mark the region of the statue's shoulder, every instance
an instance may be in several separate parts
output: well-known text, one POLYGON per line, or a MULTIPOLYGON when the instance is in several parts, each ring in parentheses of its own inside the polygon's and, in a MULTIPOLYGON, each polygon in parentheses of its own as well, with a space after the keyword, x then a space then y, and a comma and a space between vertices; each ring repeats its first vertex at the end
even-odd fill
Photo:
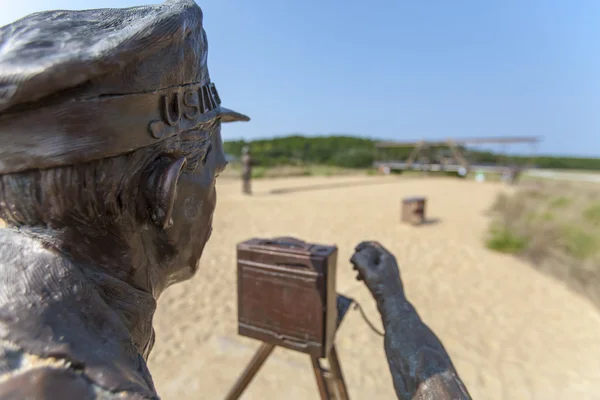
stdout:
POLYGON ((31 301, 30 296, 38 290, 48 290, 66 293, 70 287, 65 281, 75 282, 82 279, 81 273, 69 260, 52 248, 49 243, 52 239, 46 240, 33 236, 15 229, 0 229, 0 308, 6 305, 31 301), (23 293, 25 286, 27 291, 23 293))
POLYGON ((57 252, 50 248, 50 246, 46 245, 42 239, 26 234, 14 229, 5 228, 0 230, 0 265, 12 264, 16 264, 20 262, 24 262, 28 263, 37 259, 43 259, 46 263, 58 256, 57 252))
POLYGON ((86 381, 83 377, 66 368, 60 368, 43 367, 36 368, 20 373, 13 372, 9 378, 4 380, 0 384, 0 398, 5 399, 33 399, 37 400, 64 399, 79 399, 83 400, 92 399, 97 399, 93 386, 86 381))
POLYGON ((113 393, 95 385, 78 373, 70 368, 56 368, 44 366, 21 372, 13 372, 9 378, 0 380, 0 399, 21 399, 44 400, 64 399, 91 400, 140 400, 149 398, 133 393, 123 392, 113 393))
POLYGON ((122 344, 130 341, 126 327, 106 302, 106 296, 101 296, 98 288, 85 272, 83 267, 73 262, 54 248, 51 239, 15 229, 0 229, 0 399, 93 399, 97 400, 120 399, 156 399, 150 377, 141 356, 135 353, 133 342, 127 349, 122 344), (77 360, 83 362, 75 370, 69 360, 77 360), (124 375, 124 368, 132 368, 124 375))

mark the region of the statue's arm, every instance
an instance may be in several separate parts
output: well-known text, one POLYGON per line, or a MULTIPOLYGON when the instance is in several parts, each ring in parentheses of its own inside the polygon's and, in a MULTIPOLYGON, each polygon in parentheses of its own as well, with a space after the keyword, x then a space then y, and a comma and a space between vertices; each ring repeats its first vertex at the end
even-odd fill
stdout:
POLYGON ((442 344, 436 336, 420 318, 415 309, 403 295, 403 293, 388 294, 379 306, 385 330, 384 346, 398 399, 423 400, 427 399, 454 400, 470 399, 468 392, 458 375, 447 353, 442 344))
POLYGON ((427 399, 444 400, 457 400, 470 399, 468 392, 458 375, 445 349, 440 341, 421 319, 415 309, 405 297, 399 269, 395 257, 378 242, 363 242, 357 246, 351 262, 359 273, 358 279, 363 280, 376 301, 383 323, 385 331, 384 347, 398 398, 404 400, 423 400, 427 399))

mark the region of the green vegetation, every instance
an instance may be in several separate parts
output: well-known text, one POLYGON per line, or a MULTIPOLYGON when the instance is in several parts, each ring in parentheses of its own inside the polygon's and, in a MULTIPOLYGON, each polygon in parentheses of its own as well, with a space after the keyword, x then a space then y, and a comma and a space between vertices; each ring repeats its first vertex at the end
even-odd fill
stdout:
MULTIPOLYGON (((283 165, 305 165, 310 164, 336 166, 348 168, 367 168, 371 166, 374 160, 374 142, 368 139, 339 136, 321 137, 310 138, 301 136, 288 136, 290 137, 260 140, 250 142, 253 159, 258 165, 268 167, 283 165)), ((242 141, 225 142, 225 152, 232 155, 237 156, 241 153, 241 149, 246 143, 242 141)))
POLYGON ((526 237, 519 236, 509 230, 505 227, 496 227, 491 229, 491 234, 487 241, 487 246, 494 250, 507 253, 518 253, 525 250, 528 242, 526 237))
MULTIPOLYGON (((265 178, 278 178, 287 177, 310 176, 334 176, 356 174, 358 170, 326 165, 293 165, 265 166, 260 165, 252 168, 252 179, 265 178)), ((225 171, 222 176, 226 177, 230 177, 238 179, 241 173, 241 165, 238 163, 232 163, 225 171)), ((377 172, 369 168, 366 172, 368 174, 374 174, 377 172)))
MULTIPOLYGON (((256 140, 249 143, 242 141, 230 141, 225 143, 225 152, 235 157, 240 155, 242 147, 246 144, 250 144, 256 164, 263 167, 269 167, 285 165, 297 166, 302 165, 314 165, 335 166, 345 168, 368 168, 372 166, 377 154, 384 159, 393 160, 407 159, 412 148, 393 148, 381 150, 377 153, 375 146, 376 141, 371 139, 345 136, 333 136, 307 137, 300 135, 293 135, 286 137, 256 140)), ((534 163, 540 168, 582 170, 600 170, 600 158, 584 158, 539 156, 534 158, 534 163)), ((473 164, 497 164, 508 163, 525 164, 530 161, 531 156, 514 156, 508 157, 488 151, 470 151, 466 153, 473 164)))
POLYGON ((570 287, 590 297, 595 304, 600 306, 600 201, 600 186, 591 184, 539 181, 534 188, 520 190, 510 195, 502 194, 498 197, 491 211, 493 217, 486 243, 487 247, 494 250, 523 257, 541 270, 567 282, 570 287))
POLYGON ((600 228, 600 202, 593 202, 592 204, 588 205, 588 207, 584 210, 583 215, 586 220, 596 228, 600 228))
POLYGON ((570 203, 570 199, 564 196, 560 196, 555 198, 550 202, 550 207, 553 208, 562 208, 566 206, 570 203))

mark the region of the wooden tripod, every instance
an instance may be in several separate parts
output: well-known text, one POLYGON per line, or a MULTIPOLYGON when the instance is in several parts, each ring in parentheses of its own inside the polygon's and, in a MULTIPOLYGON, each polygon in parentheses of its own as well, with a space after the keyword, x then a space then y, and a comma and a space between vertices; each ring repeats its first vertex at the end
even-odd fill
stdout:
MULTIPOLYGON (((321 398, 323 400, 349 400, 347 388, 343 376, 335 345, 331 349, 328 356, 326 357, 329 363, 329 370, 323 367, 319 358, 315 356, 309 355, 311 360, 321 398)), ((242 394, 276 346, 274 344, 263 343, 254 356, 227 396, 225 400, 238 400, 242 394)))
MULTIPOLYGON (((335 343, 330 350, 326 358, 329 365, 329 369, 323 367, 321 363, 321 359, 312 355, 307 355, 310 357, 321 399, 324 400, 349 400, 347 388, 343 375, 338 357, 335 343)), ((263 342, 261 346, 236 382, 234 386, 227 395, 226 400, 238 400, 242 394, 276 346, 275 345, 263 342)), ((336 300, 338 313, 336 331, 340 325, 350 306, 354 302, 351 298, 338 294, 336 300)))

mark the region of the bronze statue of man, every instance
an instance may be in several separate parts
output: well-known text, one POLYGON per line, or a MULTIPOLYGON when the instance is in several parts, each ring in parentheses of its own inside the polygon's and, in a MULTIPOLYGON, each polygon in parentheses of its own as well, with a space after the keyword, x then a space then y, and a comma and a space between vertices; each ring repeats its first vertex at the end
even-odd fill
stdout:
POLYGON ((193 276, 211 230, 216 199, 215 178, 226 165, 220 131, 222 122, 247 121, 248 117, 224 108, 207 69, 207 39, 202 23, 202 10, 191 0, 173 0, 160 5, 120 9, 42 12, 30 15, 0 29, 0 216, 9 226, 0 230, 0 399, 158 399, 146 362, 154 342, 152 321, 157 299, 167 286, 193 276))
POLYGON ((252 158, 250 153, 250 149, 247 145, 242 148, 242 157, 241 155, 242 169, 243 193, 249 195, 251 194, 251 185, 252 163, 252 158))
MULTIPOLYGON (((210 234, 216 199, 215 178, 226 165, 220 131, 222 122, 249 121, 246 116, 224 108, 207 69, 207 40, 202 24, 202 10, 191 0, 172 0, 160 5, 120 9, 44 12, 30 15, 0 29, 0 216, 8 225, 0 231, 0 399, 158 399, 146 362, 154 342, 152 320, 158 298, 167 286, 193 276, 210 234)), ((352 260, 377 300, 386 328, 386 351, 399 398, 468 398, 444 350, 404 298, 395 259, 379 245, 361 244, 352 260)))

